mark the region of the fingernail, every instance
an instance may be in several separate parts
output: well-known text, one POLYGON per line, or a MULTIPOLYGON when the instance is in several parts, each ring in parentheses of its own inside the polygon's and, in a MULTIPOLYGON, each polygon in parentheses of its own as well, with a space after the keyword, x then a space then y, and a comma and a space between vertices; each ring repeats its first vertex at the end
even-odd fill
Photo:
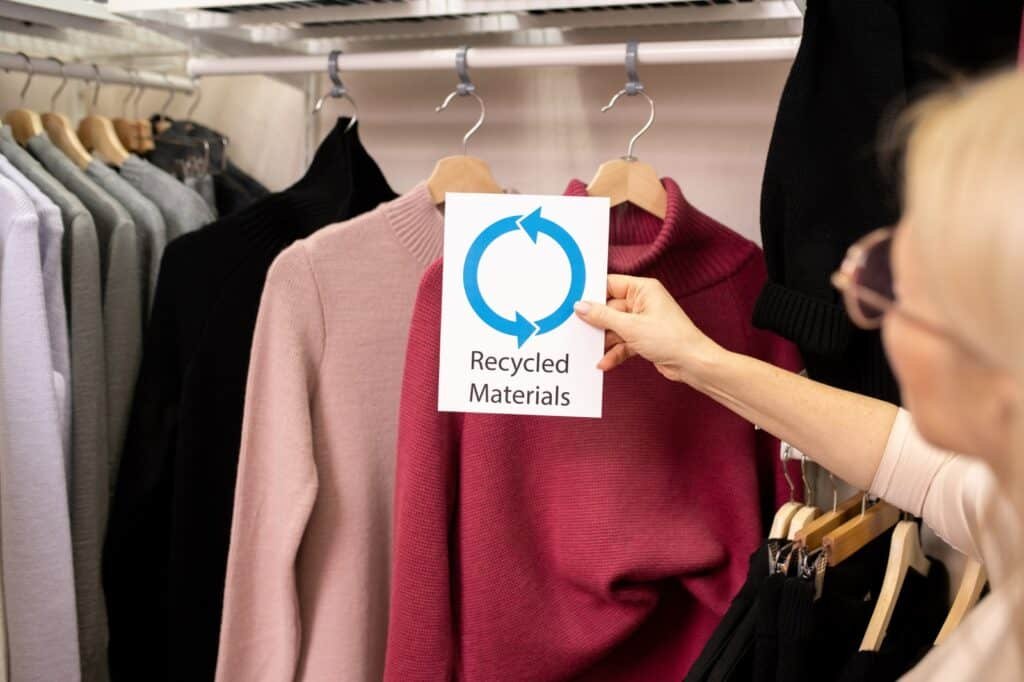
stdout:
POLYGON ((591 303, 584 301, 579 301, 574 304, 574 311, 581 315, 585 315, 590 312, 591 308, 591 303))

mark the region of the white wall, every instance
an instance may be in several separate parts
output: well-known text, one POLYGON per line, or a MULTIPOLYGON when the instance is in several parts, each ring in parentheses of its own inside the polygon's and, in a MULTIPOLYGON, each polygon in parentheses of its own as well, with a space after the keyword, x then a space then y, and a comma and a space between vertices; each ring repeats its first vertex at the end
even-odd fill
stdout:
MULTIPOLYGON (((657 106, 657 119, 653 129, 638 142, 635 153, 663 174, 675 178, 693 203, 729 226, 753 238, 758 238, 758 201, 763 165, 775 112, 788 63, 646 66, 640 73, 657 106)), ((623 98, 613 111, 601 115, 600 108, 625 80, 621 67, 581 69, 479 70, 472 75, 487 106, 487 122, 470 143, 470 153, 488 161, 498 181, 523 193, 559 193, 573 176, 588 180, 602 161, 624 154, 628 139, 645 121, 649 111, 642 98, 623 98)), ((457 80, 452 72, 411 72, 382 74, 354 73, 343 77, 359 107, 362 140, 396 190, 402 192, 429 175, 438 158, 460 152, 461 138, 479 113, 474 100, 459 98, 442 114, 433 111, 457 80)), ((307 118, 300 92, 264 78, 206 78, 196 119, 215 126, 231 138, 233 158, 273 189, 281 189, 299 177, 305 166, 302 127, 307 118)), ((347 102, 329 100, 321 116, 322 133, 330 129, 335 116, 349 113, 347 102)), ((185 111, 185 99, 172 106, 172 114, 185 111)))

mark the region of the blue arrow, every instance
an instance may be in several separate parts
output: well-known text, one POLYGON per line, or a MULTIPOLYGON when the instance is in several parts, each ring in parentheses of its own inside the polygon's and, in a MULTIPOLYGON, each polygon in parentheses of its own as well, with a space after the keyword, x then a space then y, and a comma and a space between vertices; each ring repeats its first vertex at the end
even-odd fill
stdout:
POLYGON ((535 334, 547 333, 558 327, 573 315, 573 304, 581 299, 586 279, 585 263, 578 245, 569 233, 558 224, 541 216, 541 207, 524 216, 509 216, 492 224, 477 236, 467 253, 463 273, 464 288, 470 305, 484 323, 499 332, 516 337, 519 348, 535 334), (491 243, 500 236, 521 229, 535 244, 540 233, 548 234, 563 250, 569 259, 571 274, 569 292, 559 307, 551 314, 535 323, 529 320, 517 311, 511 320, 498 315, 485 301, 479 288, 479 265, 483 254, 491 243))
POLYGON ((586 271, 584 259, 577 243, 567 231, 558 224, 541 216, 541 208, 539 208, 520 220, 518 225, 536 242, 538 233, 544 233, 551 237, 562 248, 569 260, 571 275, 569 291, 561 304, 553 313, 536 322, 538 335, 550 332, 561 325, 572 316, 574 304, 582 298, 586 280, 586 271))
POLYGON ((472 244, 467 254, 463 274, 464 286, 470 305, 484 323, 501 333, 516 337, 519 348, 537 332, 537 327, 517 311, 513 320, 504 318, 495 312, 486 302, 481 293, 478 280, 480 259, 488 246, 496 239, 505 234, 520 229, 517 220, 518 216, 512 216, 497 221, 482 232, 472 244))

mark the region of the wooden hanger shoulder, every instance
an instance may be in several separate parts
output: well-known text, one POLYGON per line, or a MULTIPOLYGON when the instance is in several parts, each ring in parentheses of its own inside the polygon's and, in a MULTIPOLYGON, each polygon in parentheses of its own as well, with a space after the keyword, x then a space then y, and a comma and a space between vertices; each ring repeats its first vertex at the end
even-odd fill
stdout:
POLYGON ((44 128, 41 118, 38 113, 27 109, 21 108, 7 112, 4 117, 4 122, 11 127, 13 136, 18 143, 23 145, 31 138, 44 132, 44 128))
POLYGON ((828 510, 819 517, 807 523, 807 525, 796 534, 796 541, 809 550, 821 548, 823 538, 829 533, 837 528, 859 512, 861 505, 861 493, 854 496, 837 505, 835 510, 828 510))
POLYGON ((78 135, 86 148, 97 154, 107 162, 120 167, 128 157, 129 153, 119 139, 109 118, 94 115, 85 118, 79 123, 78 135))
POLYGON ((800 502, 790 501, 783 504, 777 511, 774 517, 772 525, 768 535, 769 539, 784 539, 788 537, 788 531, 791 521, 795 515, 803 506, 800 502))
POLYGON ((426 183, 435 204, 443 204, 446 192, 489 193, 502 193, 502 188, 494 178, 488 165, 480 159, 469 156, 453 156, 443 158, 437 163, 426 183))
POLYGON ((664 220, 667 213, 667 193, 655 169, 650 165, 634 159, 614 159, 602 164, 586 189, 591 196, 608 196, 613 206, 628 202, 664 220))
POLYGON ((960 624, 978 600, 987 580, 986 570, 982 564, 976 560, 970 558, 965 567, 964 574, 949 613, 934 643, 937 647, 942 644, 960 624))
POLYGON ((883 642, 901 591, 909 570, 913 569, 923 576, 929 574, 930 562, 924 553, 921 545, 918 524, 913 521, 900 521, 893 532, 886 569, 876 604, 860 646, 860 651, 879 651, 883 642))
POLYGON ((140 151, 141 145, 141 132, 138 120, 121 118, 114 118, 112 121, 116 134, 127 151, 136 152, 140 151))
POLYGON ((49 112, 42 115, 42 121, 49 139, 71 160, 80 168, 85 168, 90 162, 92 158, 73 129, 67 117, 62 114, 49 112))
POLYGON ((901 514, 900 510, 885 502, 879 502, 862 513, 855 516, 823 538, 822 545, 827 552, 829 566, 835 566, 844 561, 897 523, 901 514))
POLYGON ((822 513, 820 509, 814 506, 808 505, 798 510, 790 522, 786 537, 790 540, 796 540, 798 534, 807 527, 810 522, 818 518, 822 513))

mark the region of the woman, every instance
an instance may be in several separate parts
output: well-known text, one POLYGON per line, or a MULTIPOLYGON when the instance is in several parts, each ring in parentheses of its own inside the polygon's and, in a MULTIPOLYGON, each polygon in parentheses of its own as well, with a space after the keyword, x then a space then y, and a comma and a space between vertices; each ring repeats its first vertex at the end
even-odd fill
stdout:
POLYGON ((1021 287, 1024 282, 1024 170, 1024 75, 1002 74, 976 84, 970 90, 936 97, 916 110, 907 144, 904 217, 895 229, 875 232, 853 247, 835 281, 854 321, 865 328, 881 327, 889 359, 900 382, 907 409, 819 384, 749 357, 727 351, 699 331, 657 280, 609 276, 608 303, 577 303, 577 315, 606 332, 606 354, 598 366, 609 371, 636 354, 648 360, 668 379, 684 382, 803 451, 847 481, 919 516, 954 547, 986 564, 993 588, 952 636, 908 674, 907 679, 1024 679, 1024 627, 1020 527, 1024 480, 1024 308, 1021 287), (948 452, 967 452, 977 459, 948 452))

